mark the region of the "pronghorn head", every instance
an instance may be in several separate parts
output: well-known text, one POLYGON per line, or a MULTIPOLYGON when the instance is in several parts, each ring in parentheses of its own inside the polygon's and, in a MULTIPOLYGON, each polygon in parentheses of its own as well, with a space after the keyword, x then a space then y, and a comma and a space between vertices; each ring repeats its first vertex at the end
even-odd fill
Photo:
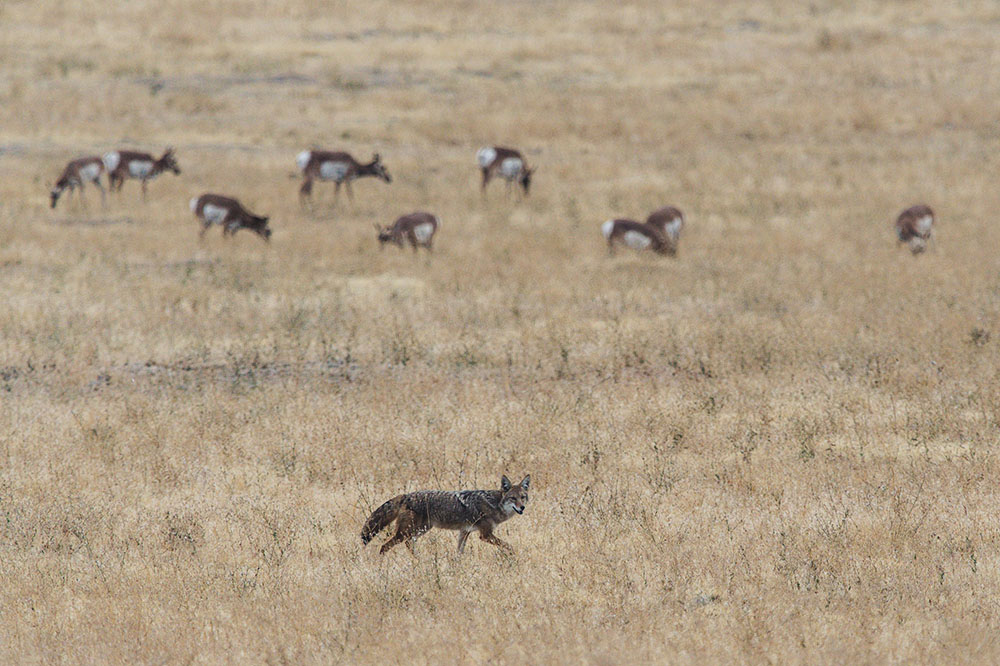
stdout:
POLYGON ((528 194, 529 192, 531 181, 535 168, 525 168, 522 173, 520 177, 520 183, 524 190, 525 194, 528 194))
POLYGON ((161 158, 158 161, 163 171, 170 171, 179 176, 181 172, 175 157, 174 150, 172 147, 168 147, 161 158))
POLYGON ((265 241, 269 242, 272 232, 268 225, 269 221, 269 217, 265 216, 259 217, 251 217, 244 225, 244 227, 260 235, 265 241))
POLYGON ((376 153, 372 157, 372 162, 367 166, 371 173, 381 179, 388 183, 392 182, 391 176, 385 167, 381 162, 380 154, 376 153))
POLYGON ((64 186, 60 180, 56 185, 50 192, 50 206, 53 210, 55 208, 58 200, 64 189, 64 186))
POLYGON ((374 223, 373 225, 377 233, 377 238, 380 245, 380 249, 384 248, 384 244, 388 242, 402 246, 402 239, 400 235, 393 233, 393 227, 389 226, 381 227, 374 223))

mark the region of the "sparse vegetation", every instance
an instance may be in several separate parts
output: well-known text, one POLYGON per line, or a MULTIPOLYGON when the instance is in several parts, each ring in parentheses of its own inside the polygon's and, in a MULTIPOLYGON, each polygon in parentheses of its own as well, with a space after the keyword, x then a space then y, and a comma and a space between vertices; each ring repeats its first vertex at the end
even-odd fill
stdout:
POLYGON ((592 3, 308 2, 139 2, 66 11, 49 3, 4 3, 0 61, 0 558, 0 663, 502 663, 821 663, 997 661, 997 516, 1000 288, 1000 194, 991 156, 999 153, 996 7, 991 3, 850 5, 832 3, 592 3), (460 558, 451 533, 436 532, 384 558, 361 546, 360 526, 376 504, 396 493, 424 488, 494 487, 503 473, 532 476, 532 500, 524 515, 497 530, 518 552, 511 559, 472 539, 460 558), (94 197, 48 210, 48 189, 68 159, 119 147, 158 151, 174 145, 183 175, 158 179, 144 205, 135 186, 101 209, 94 197), (358 182, 353 205, 317 187, 315 215, 298 208, 295 155, 315 146, 385 157, 394 183, 358 182), (676 260, 607 251, 598 226, 611 216, 637 217, 667 203, 681 207, 688 221, 676 260), (199 241, 187 200, 206 190, 242 197, 271 216, 271 246, 249 236, 199 241), (480 197, 475 149, 494 143, 517 145, 537 171, 529 198, 505 200, 500 187, 480 197), (431 259, 379 250, 372 227, 419 208, 433 210, 444 222, 431 259), (935 207, 936 238, 919 258, 896 246, 892 223, 901 208, 922 201, 935 207))

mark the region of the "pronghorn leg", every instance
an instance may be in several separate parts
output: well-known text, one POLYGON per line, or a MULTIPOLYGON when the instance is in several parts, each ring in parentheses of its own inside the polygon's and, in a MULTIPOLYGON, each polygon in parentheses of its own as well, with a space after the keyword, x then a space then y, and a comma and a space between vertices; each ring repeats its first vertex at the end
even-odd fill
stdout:
POLYGON ((211 225, 211 221, 202 221, 202 227, 199 234, 199 239, 200 241, 204 239, 205 234, 211 225))
POLYGON ((486 192, 486 188, 489 182, 491 177, 490 172, 488 168, 482 168, 482 174, 481 193, 485 198, 486 192))
POLYGON ((106 195, 105 188, 101 184, 99 179, 93 181, 94 185, 100 190, 101 196, 101 203, 102 209, 106 207, 106 195))
POLYGON ((311 198, 313 182, 312 177, 306 176, 299 190, 299 197, 300 207, 309 207, 311 210, 311 198))
POLYGON ((349 200, 353 204, 354 200, 352 188, 350 180, 345 181, 345 185, 349 200))
POLYGON ((141 180, 142 201, 145 202, 147 201, 147 182, 146 178, 141 180))

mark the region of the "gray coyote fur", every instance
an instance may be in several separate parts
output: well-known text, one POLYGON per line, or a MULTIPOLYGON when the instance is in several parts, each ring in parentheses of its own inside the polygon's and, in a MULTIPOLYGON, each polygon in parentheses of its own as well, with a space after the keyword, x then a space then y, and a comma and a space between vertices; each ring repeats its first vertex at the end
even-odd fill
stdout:
POLYGON ((363 527, 361 537, 365 545, 379 532, 396 520, 396 532, 379 550, 383 554, 399 543, 405 543, 412 554, 414 541, 434 527, 459 531, 458 552, 463 552, 467 538, 473 531, 479 531, 481 539, 508 552, 513 552, 512 547, 492 534, 495 527, 515 514, 522 514, 527 503, 530 475, 526 475, 519 484, 513 485, 507 477, 502 476, 500 490, 428 491, 419 491, 397 496, 384 503, 373 512, 363 527))

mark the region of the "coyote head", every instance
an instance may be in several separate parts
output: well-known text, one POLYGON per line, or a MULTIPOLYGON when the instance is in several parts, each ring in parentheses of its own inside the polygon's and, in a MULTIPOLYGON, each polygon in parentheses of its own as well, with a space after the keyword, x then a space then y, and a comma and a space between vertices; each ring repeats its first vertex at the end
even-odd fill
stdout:
POLYGON ((515 486, 511 484, 511 481, 503 474, 501 481, 501 507, 505 513, 509 515, 512 513, 522 514, 528 501, 528 490, 530 482, 530 474, 524 477, 520 483, 515 486))

